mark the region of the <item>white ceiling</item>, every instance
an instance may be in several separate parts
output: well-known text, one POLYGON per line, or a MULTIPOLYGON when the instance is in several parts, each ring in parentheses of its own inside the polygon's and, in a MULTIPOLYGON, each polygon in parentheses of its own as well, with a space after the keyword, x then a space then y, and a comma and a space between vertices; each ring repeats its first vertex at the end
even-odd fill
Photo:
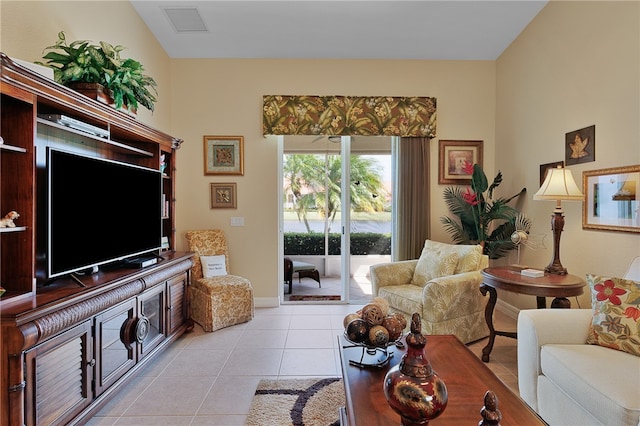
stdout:
POLYGON ((546 4, 548 0, 522 0, 474 1, 444 0, 384 1, 367 0, 349 1, 331 0, 247 1, 131 0, 133 6, 171 58, 251 58, 356 59, 495 60, 510 44, 546 4), (176 26, 182 27, 182 31, 177 31, 176 26))

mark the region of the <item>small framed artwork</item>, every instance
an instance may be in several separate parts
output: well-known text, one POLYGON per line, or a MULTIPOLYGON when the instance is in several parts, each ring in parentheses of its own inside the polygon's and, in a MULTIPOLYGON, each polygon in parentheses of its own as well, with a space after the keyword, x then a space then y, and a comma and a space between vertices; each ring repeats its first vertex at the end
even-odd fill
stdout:
POLYGON ((583 228, 627 232, 640 233, 640 165, 588 171, 583 171, 583 191, 585 195, 585 201, 583 207, 583 228))
POLYGON ((204 175, 244 175, 244 141, 242 136, 204 136, 204 175))
POLYGON ((564 162, 562 161, 555 161, 557 162, 553 162, 540 165, 540 185, 541 187, 546 177, 547 173, 549 169, 553 169, 559 167, 564 167, 564 162))
POLYGON ((218 208, 224 208, 237 209, 237 195, 236 190, 237 186, 236 183, 210 183, 210 195, 211 209, 218 208))
POLYGON ((565 162, 567 166, 582 163, 591 162, 595 161, 595 125, 593 125, 582 129, 570 132, 565 134, 565 162))
POLYGON ((460 141, 450 140, 439 140, 439 175, 438 184, 448 184, 467 185, 471 183, 471 175, 465 171, 465 163, 476 164, 482 167, 482 153, 483 141, 471 140, 464 140, 460 141))

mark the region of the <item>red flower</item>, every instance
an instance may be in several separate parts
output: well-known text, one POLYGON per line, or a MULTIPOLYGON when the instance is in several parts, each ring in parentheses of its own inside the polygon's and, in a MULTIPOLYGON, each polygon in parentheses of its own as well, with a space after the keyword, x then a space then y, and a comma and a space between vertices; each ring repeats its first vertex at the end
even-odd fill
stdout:
POLYGON ((639 309, 635 307, 629 307, 625 310, 624 314, 626 317, 635 319, 633 320, 637 322, 640 318, 640 309, 639 309))
POLYGON ((472 175, 474 167, 473 168, 473 163, 472 163, 465 161, 465 163, 462 169, 467 175, 472 175))
POLYGON ((615 288, 615 283, 611 280, 605 280, 603 284, 598 283, 593 287, 597 291, 596 300, 601 301, 609 300, 612 304, 617 305, 621 305, 622 302, 618 296, 626 293, 626 290, 615 288))
POLYGON ((475 193, 471 192, 470 188, 467 188, 466 193, 465 191, 462 195, 464 199, 464 201, 473 206, 477 205, 479 202, 477 198, 475 193))

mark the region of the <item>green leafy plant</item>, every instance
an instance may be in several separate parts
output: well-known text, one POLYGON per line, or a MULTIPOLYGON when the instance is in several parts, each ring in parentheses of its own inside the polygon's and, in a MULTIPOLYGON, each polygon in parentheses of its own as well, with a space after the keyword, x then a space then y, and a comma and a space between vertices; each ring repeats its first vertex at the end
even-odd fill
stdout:
POLYGON ((144 73, 144 69, 140 62, 130 58, 122 59, 120 54, 125 48, 119 45, 115 46, 102 41, 97 44, 87 40, 79 40, 67 43, 65 33, 61 31, 55 44, 44 49, 49 51, 42 57, 48 61, 40 64, 53 68, 55 81, 66 86, 74 82, 97 83, 109 90, 117 109, 125 106, 128 110, 137 109, 139 104, 153 112, 157 93, 157 84, 154 79, 144 73))
POLYGON ((460 187, 449 187, 444 190, 443 197, 448 208, 455 218, 445 216, 441 218, 441 222, 457 244, 482 244, 484 252, 492 259, 499 259, 517 246, 510 238, 516 228, 515 224, 519 211, 507 204, 526 191, 526 187, 510 198, 493 198, 493 190, 502 183, 502 174, 500 170, 490 185, 483 170, 478 164, 465 163, 465 172, 472 175, 471 186, 464 190, 460 187))

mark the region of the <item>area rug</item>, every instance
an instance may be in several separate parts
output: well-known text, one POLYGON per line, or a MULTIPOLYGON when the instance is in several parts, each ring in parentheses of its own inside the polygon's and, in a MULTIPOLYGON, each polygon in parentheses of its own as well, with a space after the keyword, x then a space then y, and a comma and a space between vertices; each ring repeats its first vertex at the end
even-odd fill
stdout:
POLYGON ((339 426, 339 408, 345 405, 344 389, 342 379, 338 378, 311 378, 305 379, 268 380, 264 379, 259 382, 246 421, 246 426, 339 426))
POLYGON ((289 297, 289 301, 314 301, 335 300, 341 300, 341 296, 337 295, 291 295, 289 297))

